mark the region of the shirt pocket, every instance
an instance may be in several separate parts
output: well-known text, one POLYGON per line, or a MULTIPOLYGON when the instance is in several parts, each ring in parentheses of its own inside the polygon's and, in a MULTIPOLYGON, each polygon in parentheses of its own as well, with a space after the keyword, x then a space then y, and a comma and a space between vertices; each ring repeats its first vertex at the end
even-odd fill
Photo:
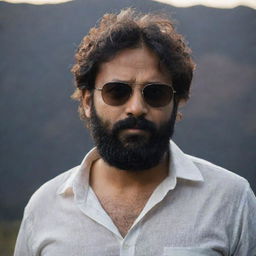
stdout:
POLYGON ((164 252, 163 256, 220 256, 220 254, 208 248, 190 247, 164 247, 164 252))

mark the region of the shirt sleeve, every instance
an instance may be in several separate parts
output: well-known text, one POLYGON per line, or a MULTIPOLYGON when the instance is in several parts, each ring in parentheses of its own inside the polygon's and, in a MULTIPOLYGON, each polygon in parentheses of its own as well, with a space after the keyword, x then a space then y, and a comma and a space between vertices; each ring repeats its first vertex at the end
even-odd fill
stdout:
POLYGON ((241 210, 237 209, 239 214, 239 218, 237 219, 235 224, 237 225, 236 244, 235 249, 232 255, 235 256, 256 256, 256 198, 248 183, 248 186, 245 192, 243 197, 241 210))
POLYGON ((16 242, 14 253, 14 256, 33 256, 31 245, 32 226, 29 218, 23 217, 16 242))

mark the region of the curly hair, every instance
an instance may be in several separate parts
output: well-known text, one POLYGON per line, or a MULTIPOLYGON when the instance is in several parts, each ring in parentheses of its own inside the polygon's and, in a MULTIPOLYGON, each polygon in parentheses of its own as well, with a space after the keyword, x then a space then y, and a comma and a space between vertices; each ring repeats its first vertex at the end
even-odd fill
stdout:
POLYGON ((98 25, 90 29, 89 33, 83 39, 77 50, 75 57, 76 62, 71 70, 74 75, 77 88, 72 95, 73 99, 80 101, 79 111, 81 119, 86 119, 82 110, 82 97, 85 90, 93 91, 95 79, 99 65, 115 57, 118 52, 123 49, 140 47, 143 44, 153 51, 159 58, 160 62, 166 67, 172 78, 172 84, 176 92, 176 97, 185 99, 189 99, 189 92, 195 66, 191 56, 191 50, 186 44, 182 35, 178 34, 175 30, 173 22, 168 18, 162 15, 150 14, 142 14, 138 13, 132 8, 122 9, 119 14, 105 14, 100 21, 98 25))

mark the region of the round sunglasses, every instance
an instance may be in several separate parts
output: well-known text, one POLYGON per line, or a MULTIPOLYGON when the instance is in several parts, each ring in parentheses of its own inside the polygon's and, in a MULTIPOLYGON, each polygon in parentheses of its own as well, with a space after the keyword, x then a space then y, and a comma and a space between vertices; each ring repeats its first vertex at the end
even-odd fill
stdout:
MULTIPOLYGON (((159 83, 151 83, 146 85, 141 89, 141 93, 145 102, 152 107, 162 107, 168 105, 171 101, 175 93, 175 91, 171 85, 159 83)), ((95 90, 101 91, 103 100, 107 104, 113 106, 119 106, 125 104, 133 94, 133 88, 131 84, 122 82, 109 82, 104 84, 102 88, 95 88, 95 90)))

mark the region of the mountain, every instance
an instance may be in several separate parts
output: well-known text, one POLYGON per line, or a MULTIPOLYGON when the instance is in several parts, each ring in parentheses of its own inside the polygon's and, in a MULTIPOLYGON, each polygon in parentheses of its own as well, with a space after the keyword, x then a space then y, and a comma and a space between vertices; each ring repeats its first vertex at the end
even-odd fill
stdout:
POLYGON ((37 6, 28 4, 11 4, 0 1, 0 112, 1 116, 0 139, 0 219, 14 219, 21 218, 23 209, 32 193, 47 180, 80 163, 85 154, 93 145, 83 122, 78 119, 77 104, 70 99, 74 87, 73 79, 70 70, 74 61, 74 53, 82 38, 105 12, 117 12, 124 7, 132 6, 142 11, 161 11, 177 20, 177 28, 186 38, 192 50, 197 67, 192 87, 191 98, 183 109, 184 120, 177 124, 174 140, 185 152, 206 159, 224 167, 248 179, 256 192, 255 176, 256 168, 254 161, 256 156, 255 151, 256 128, 255 109, 256 102, 254 94, 256 77, 256 11, 246 7, 242 7, 226 10, 198 6, 187 8, 178 8, 150 1, 112 0, 107 1, 93 0, 78 0, 62 4, 37 6))

